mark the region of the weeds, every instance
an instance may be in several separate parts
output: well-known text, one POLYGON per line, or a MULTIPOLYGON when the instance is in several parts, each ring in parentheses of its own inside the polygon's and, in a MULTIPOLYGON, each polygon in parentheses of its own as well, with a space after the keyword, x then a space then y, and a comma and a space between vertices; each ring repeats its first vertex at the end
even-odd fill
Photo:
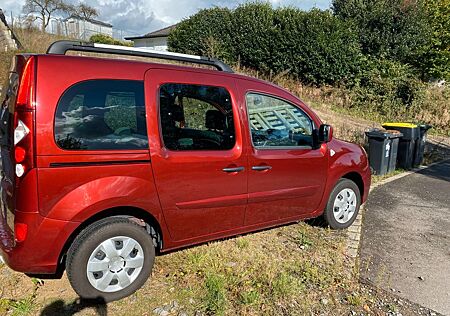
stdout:
POLYGON ((239 249, 244 249, 248 247, 249 243, 248 239, 247 239, 244 237, 240 237, 236 239, 236 244, 239 249))
POLYGON ((225 281, 223 277, 219 275, 213 274, 209 274, 206 278, 205 283, 206 291, 206 295, 204 299, 205 307, 207 314, 221 315, 223 314, 226 306, 226 298, 225 281))

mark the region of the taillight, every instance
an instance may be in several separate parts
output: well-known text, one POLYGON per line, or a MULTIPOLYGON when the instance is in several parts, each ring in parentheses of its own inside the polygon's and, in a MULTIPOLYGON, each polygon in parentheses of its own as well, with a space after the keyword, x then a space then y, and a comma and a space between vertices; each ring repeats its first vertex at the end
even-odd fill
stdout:
POLYGON ((24 161, 26 157, 26 150, 24 148, 17 146, 15 149, 15 159, 16 163, 20 163, 24 161))
POLYGON ((31 56, 27 61, 22 72, 15 106, 14 119, 14 143, 15 173, 18 178, 23 177, 28 171, 34 167, 34 151, 33 128, 34 124, 35 70, 35 57, 31 56))
POLYGON ((18 91, 16 102, 16 108, 24 107, 30 110, 33 108, 33 101, 34 93, 33 88, 34 90, 35 68, 35 57, 31 56, 27 61, 24 68, 22 73, 18 91))
POLYGON ((30 130, 29 129, 25 124, 24 122, 23 122, 19 119, 17 122, 17 126, 14 131, 14 145, 16 145, 29 134, 30 130))

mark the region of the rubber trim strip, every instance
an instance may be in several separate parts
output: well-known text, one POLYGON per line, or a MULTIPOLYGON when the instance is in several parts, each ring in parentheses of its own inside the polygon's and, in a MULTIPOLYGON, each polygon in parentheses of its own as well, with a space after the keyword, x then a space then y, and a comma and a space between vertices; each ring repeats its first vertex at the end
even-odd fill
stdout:
POLYGON ((54 163, 50 163, 51 168, 72 167, 96 166, 111 165, 117 165, 136 164, 140 164, 149 163, 152 161, 149 159, 145 160, 126 160, 108 161, 104 161, 82 162, 70 162, 54 163))

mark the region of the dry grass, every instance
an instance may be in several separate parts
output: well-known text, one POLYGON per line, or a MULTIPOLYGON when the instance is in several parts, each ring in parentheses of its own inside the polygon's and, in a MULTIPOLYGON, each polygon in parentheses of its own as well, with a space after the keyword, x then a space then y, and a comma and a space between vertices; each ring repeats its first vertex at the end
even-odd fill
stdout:
MULTIPOLYGON (((178 315, 181 311, 190 315, 199 314, 207 315, 347 315, 354 311, 361 313, 370 309, 376 315, 385 314, 376 305, 376 292, 370 293, 360 286, 353 272, 352 261, 344 255, 345 233, 312 226, 305 223, 299 223, 174 252, 157 258, 152 279, 140 290, 129 298, 109 304, 105 307, 110 315, 151 315, 157 307, 175 306, 169 315, 178 315)), ((38 314, 45 310, 44 316, 59 313, 63 315, 71 315, 77 311, 81 315, 95 315, 94 308, 87 307, 77 302, 75 293, 69 289, 68 279, 47 282, 41 286, 31 280, 4 267, 0 269, 0 282, 11 290, 3 296, 4 310, 19 315, 18 308, 25 309, 24 315, 38 314)), ((394 303, 393 298, 385 303, 394 303)))

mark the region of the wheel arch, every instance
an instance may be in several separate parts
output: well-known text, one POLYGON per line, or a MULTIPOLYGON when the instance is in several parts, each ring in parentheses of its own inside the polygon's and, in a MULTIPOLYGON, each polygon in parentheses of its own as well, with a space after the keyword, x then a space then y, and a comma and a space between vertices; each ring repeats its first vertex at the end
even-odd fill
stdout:
POLYGON ((137 207, 129 206, 120 206, 107 209, 96 213, 85 220, 73 231, 67 239, 59 255, 57 274, 61 274, 64 270, 65 257, 68 250, 78 235, 88 226, 98 221, 112 217, 125 217, 136 220, 138 224, 142 225, 153 238, 155 243, 155 250, 158 252, 163 248, 163 233, 161 225, 155 217, 149 212, 137 207))
POLYGON ((363 195, 365 187, 364 186, 364 182, 362 177, 358 172, 354 171, 352 172, 351 172, 344 174, 341 178, 347 179, 352 181, 357 185, 360 192, 361 199, 363 195))

